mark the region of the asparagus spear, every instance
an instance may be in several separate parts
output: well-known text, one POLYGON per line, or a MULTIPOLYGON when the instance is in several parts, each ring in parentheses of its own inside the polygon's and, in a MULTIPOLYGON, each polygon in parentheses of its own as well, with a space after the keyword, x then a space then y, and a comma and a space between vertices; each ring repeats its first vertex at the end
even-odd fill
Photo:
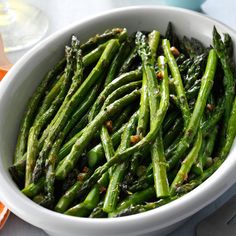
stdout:
MULTIPOLYGON (((135 82, 132 82, 117 89, 112 93, 108 96, 104 103, 102 110, 107 106, 109 105, 122 95, 123 95, 131 90, 135 89, 136 88, 140 85, 139 81, 135 82)), ((111 138, 110 137, 106 126, 104 125, 103 125, 100 132, 100 136, 105 154, 105 155, 108 161, 114 154, 114 150, 111 138)), ((110 175, 112 174, 110 170, 110 175)))
POLYGON ((51 80, 52 80, 61 72, 64 67, 65 61, 64 57, 52 70, 48 72, 48 73, 37 88, 33 95, 32 96, 28 104, 25 112, 21 122, 19 135, 18 136, 16 147, 14 158, 14 163, 15 163, 21 159, 25 153, 27 145, 27 142, 29 130, 33 122, 35 113, 37 110, 40 102, 45 94, 46 89, 47 91, 47 86, 51 80))
MULTIPOLYGON (((232 68, 231 67, 231 51, 230 53, 227 46, 228 44, 225 45, 221 38, 220 34, 217 31, 215 27, 213 29, 213 45, 216 51, 217 55, 220 60, 224 73, 224 78, 223 82, 225 91, 225 108, 223 116, 223 121, 224 119, 222 130, 221 132, 222 134, 220 141, 220 147, 222 147, 225 141, 227 129, 228 124, 231 111, 235 94, 235 85, 234 72, 232 68)), ((229 43, 231 41, 230 37, 224 36, 227 38, 229 43)), ((227 39, 226 42, 227 44, 227 39)))
POLYGON ((209 118, 201 124, 201 129, 203 130, 203 134, 204 136, 208 135, 211 131, 217 124, 220 120, 223 114, 225 108, 224 104, 224 99, 220 99, 217 106, 216 107, 209 118))
POLYGON ((234 141, 234 140, 236 133, 236 128, 235 124, 236 120, 236 99, 235 97, 233 104, 231 112, 229 119, 227 128, 226 137, 224 145, 220 151, 219 156, 221 159, 225 159, 229 153, 231 148, 234 141))
MULTIPOLYGON (((165 197, 169 196, 169 185, 167 177, 167 171, 166 173, 167 167, 166 158, 165 158, 163 142, 162 137, 162 131, 161 128, 156 139, 151 149, 151 154, 153 169, 154 181, 156 193, 157 198, 158 197, 165 197)), ((157 108, 157 100, 152 98, 154 98, 153 93, 155 92, 155 88, 152 88, 154 84, 155 87, 155 81, 151 86, 151 79, 150 77, 149 88, 149 97, 150 111, 151 121, 150 119, 151 127, 156 124, 155 123, 155 115, 157 108)), ((163 76, 163 80, 165 76, 167 81, 168 75, 167 68, 166 64, 165 59, 162 55, 158 59, 158 65, 163 76)))
POLYGON ((108 130, 104 124, 101 129, 100 134, 101 141, 105 155, 106 159, 108 160, 113 156, 115 151, 114 150, 114 149, 111 137, 110 136, 108 130))
POLYGON ((180 106, 182 113, 184 121, 184 127, 187 127, 189 120, 190 116, 190 112, 188 104, 187 99, 183 85, 180 73, 174 57, 170 49, 170 42, 166 39, 165 38, 162 42, 162 46, 164 51, 164 54, 168 62, 168 64, 170 68, 173 79, 174 78, 177 95, 179 102, 181 106, 180 106))
POLYGON ((82 129, 80 129, 80 123, 81 121, 83 126, 84 126, 83 118, 87 119, 86 120, 85 122, 87 123, 87 121, 88 114, 85 114, 85 117, 82 118, 83 115, 91 106, 95 99, 99 90, 101 83, 102 82, 100 82, 96 84, 92 90, 91 93, 90 92, 84 101, 83 101, 77 109, 75 113, 74 113, 69 121, 65 127, 64 126, 63 133, 64 133, 63 138, 64 139, 67 134, 71 129, 73 126, 77 121, 77 120, 81 118, 81 120, 80 121, 77 125, 78 125, 79 131, 70 139, 66 142, 60 150, 58 154, 58 161, 59 161, 65 157, 70 151, 73 145, 76 141, 81 135, 85 127, 82 129))
POLYGON ((103 34, 97 34, 91 38, 81 45, 81 49, 82 49, 84 53, 84 51, 88 51, 89 49, 97 47, 100 44, 104 43, 109 40, 112 39, 118 39, 121 41, 122 41, 127 38, 127 30, 124 28, 114 28, 110 30, 106 30, 103 34))
POLYGON ((155 196, 155 191, 154 187, 150 187, 140 192, 136 192, 136 193, 129 196, 127 198, 120 202, 115 211, 112 212, 108 214, 108 217, 115 217, 125 210, 126 209, 132 206, 137 206, 135 205, 140 204, 146 201, 147 201, 155 196))
POLYGON ((137 135, 141 135, 140 136, 142 139, 146 134, 148 124, 149 114, 148 97, 148 96, 147 77, 145 73, 143 73, 142 86, 140 102, 140 106, 139 110, 140 110, 139 118, 137 128, 137 135))
MULTIPOLYGON (((142 59, 142 63, 144 72, 148 81, 148 93, 150 112, 150 127, 152 130, 155 124, 156 114, 159 104, 157 96, 158 94, 158 87, 156 77, 154 71, 153 62, 155 59, 155 54, 151 53, 149 48, 145 41, 145 37, 139 32, 137 35, 138 52, 142 59), (151 58, 148 56, 151 55, 151 58)), ((162 140, 161 129, 156 139, 151 148, 151 154, 154 174, 154 178, 156 193, 157 197, 163 197, 168 196, 169 192, 169 187, 167 178, 166 173, 166 167, 164 154, 164 150, 162 140)), ((160 69, 160 73, 165 77, 164 81, 168 79, 167 69, 164 57, 158 57, 158 65, 160 69)), ((159 35, 159 31, 155 34, 159 35)))
MULTIPOLYGON (((198 174, 200 172, 202 175, 203 171, 203 170, 207 162, 207 158, 211 157, 212 153, 214 149, 215 143, 217 136, 218 130, 218 126, 216 126, 213 130, 210 136, 209 136, 203 151, 202 155, 200 155, 197 162, 193 167, 197 168, 198 171, 199 169, 198 174)), ((194 171, 195 173, 196 171, 196 170, 194 171)))
MULTIPOLYGON (((109 184, 104 201, 103 210, 104 211, 108 213, 114 211, 115 208, 117 203, 120 190, 120 184, 124 177, 124 175, 127 169, 127 162, 126 164, 125 162, 121 164, 116 166, 111 176, 109 184)), ((116 152, 117 153, 121 152, 130 146, 131 142, 130 143, 130 138, 134 131, 135 130, 136 124, 138 117, 138 113, 136 112, 130 119, 130 121, 128 122, 124 131, 121 138, 121 142, 116 152)))
MULTIPOLYGON (((31 183, 32 181, 32 175, 36 160, 39 152, 38 137, 44 125, 47 124, 50 119, 55 113, 58 109, 64 99, 69 88, 70 81, 74 70, 74 56, 73 49, 68 47, 66 47, 66 54, 67 64, 65 69, 64 80, 62 84, 62 89, 49 108, 45 113, 41 114, 41 117, 36 120, 35 121, 29 132, 26 161, 25 187, 31 183)), ((77 39, 74 46, 78 51, 78 44, 77 39)), ((72 84, 76 84, 78 79, 77 75, 75 80, 74 78, 74 83, 72 81, 72 84)), ((77 60, 80 61, 80 55, 78 52, 77 56, 77 60)), ((76 85, 72 86, 70 87, 74 87, 76 85)))
POLYGON ((187 127, 186 128, 183 136, 172 156, 170 160, 168 160, 169 167, 170 169, 174 167, 177 162, 179 161, 183 154, 188 148, 192 142, 198 130, 205 106, 206 106, 207 99, 211 90, 216 69, 217 63, 217 57, 216 53, 214 49, 211 49, 209 53, 209 54, 205 71, 204 75, 203 75, 201 87, 199 92, 195 106, 189 122, 187 127))
POLYGON ((99 89, 101 84, 101 82, 100 82, 95 85, 90 94, 88 94, 88 98, 81 104, 70 120, 64 128, 62 132, 58 135, 56 142, 53 145, 50 153, 46 163, 46 185, 45 190, 47 194, 48 202, 52 202, 54 198, 53 196, 54 192, 54 186, 53 188, 55 177, 55 166, 62 158, 62 157, 59 152, 59 150, 64 139, 66 135, 74 124, 91 105, 94 100, 99 89))
POLYGON ((170 190, 171 195, 174 195, 178 186, 180 186, 183 182, 187 180, 189 171, 196 160, 198 156, 198 154, 202 144, 202 132, 198 130, 198 134, 195 142, 192 149, 188 155, 186 157, 181 164, 181 166, 174 180, 171 185, 170 190))
MULTIPOLYGON (((142 89, 140 102, 140 106, 139 111, 140 109, 139 115, 139 117, 136 134, 140 136, 141 140, 146 134, 149 121, 149 106, 148 93, 148 89, 147 76, 144 70, 143 69, 142 89)), ((160 33, 159 32, 154 30, 148 35, 148 39, 150 48, 151 58, 150 60, 154 67, 154 63, 156 59, 156 54, 159 42, 160 37, 160 33)), ((138 151, 137 153, 135 153, 131 161, 131 170, 134 174, 134 172, 138 164, 138 161, 140 154, 138 151)), ((141 36, 138 32, 136 35, 136 44, 138 52, 138 53, 141 57, 142 58, 139 47, 141 46, 142 42, 140 42, 140 38, 141 36)))
POLYGON ((160 32, 159 32, 155 30, 153 30, 148 36, 148 43, 150 47, 151 53, 151 61, 154 66, 154 64, 155 62, 157 58, 156 59, 157 50, 159 45, 160 37, 160 32))
POLYGON ((48 92, 44 98, 42 104, 39 109, 39 111, 38 111, 33 124, 35 124, 48 109, 51 105, 54 100, 58 95, 59 94, 64 82, 65 77, 64 72, 58 76, 61 77, 58 80, 52 88, 48 92))
POLYGON ((174 33, 174 28, 172 23, 170 22, 169 22, 166 30, 165 37, 165 38, 169 40, 171 44, 172 45, 176 47, 178 47, 179 43, 179 40, 175 32, 174 33))
POLYGON ((134 193, 132 192, 136 192, 147 189, 149 187, 152 185, 153 185, 154 180, 153 179, 153 172, 148 174, 148 172, 145 176, 141 176, 138 180, 134 181, 132 185, 128 188, 128 191, 134 193))
POLYGON ((101 110, 105 109, 105 107, 106 107, 115 101, 119 98, 131 92, 136 89, 139 89, 141 85, 141 81, 135 81, 126 84, 118 88, 109 95, 104 102, 103 106, 102 106, 101 110))

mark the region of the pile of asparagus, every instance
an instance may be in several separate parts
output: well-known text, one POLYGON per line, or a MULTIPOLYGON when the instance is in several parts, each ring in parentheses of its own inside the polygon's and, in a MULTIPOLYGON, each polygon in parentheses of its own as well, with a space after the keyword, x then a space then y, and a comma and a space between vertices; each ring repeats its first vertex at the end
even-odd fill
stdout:
POLYGON ((76 36, 72 36, 71 45, 65 47, 65 56, 43 79, 30 100, 22 120, 15 152, 14 163, 9 169, 13 179, 24 194, 40 205, 64 214, 85 217, 115 217, 139 213, 156 208, 180 197, 199 185, 211 175, 222 163, 228 155, 236 133, 235 73, 233 59, 233 45, 230 36, 226 33, 222 38, 214 27, 212 46, 206 47, 195 38, 178 37, 170 23, 164 36, 155 30, 151 32, 136 32, 129 36, 125 28, 115 28, 93 37, 81 44, 76 36))

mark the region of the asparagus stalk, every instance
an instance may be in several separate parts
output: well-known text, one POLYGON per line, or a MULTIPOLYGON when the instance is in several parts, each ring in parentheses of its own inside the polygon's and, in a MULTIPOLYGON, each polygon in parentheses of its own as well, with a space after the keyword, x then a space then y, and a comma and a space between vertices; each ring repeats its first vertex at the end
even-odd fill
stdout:
POLYGON ((201 131, 198 131, 198 134, 195 142, 192 149, 188 155, 186 157, 181 164, 181 166, 174 180, 171 185, 170 190, 171 195, 174 195, 176 191, 176 190, 182 183, 188 179, 188 174, 191 169, 192 166, 196 160, 198 156, 198 154, 202 144, 202 135, 201 131))
MULTIPOLYGON (((220 145, 222 146, 222 143, 224 143, 226 133, 230 115, 232 107, 235 94, 235 82, 234 75, 233 71, 231 67, 231 52, 228 51, 227 45, 223 43, 220 35, 217 31, 215 27, 213 29, 213 45, 218 57, 219 57, 224 73, 224 80, 223 80, 225 91, 225 109, 223 119, 224 119, 223 126, 222 135, 223 133, 223 138, 220 145)), ((230 41, 229 37, 228 40, 230 41)))
POLYGON ((155 196, 155 191, 154 187, 150 187, 140 192, 137 192, 127 197, 127 198, 120 202, 115 211, 112 212, 108 214, 108 217, 115 217, 125 210, 132 206, 135 206, 149 200, 155 196))
POLYGON ((216 107, 210 116, 206 121, 202 122, 201 127, 202 131, 204 136, 210 135, 209 134, 214 127, 215 127, 222 117, 225 108, 224 104, 225 104, 224 100, 220 99, 217 106, 216 107))
MULTIPOLYGON (((133 82, 126 85, 124 85, 116 90, 108 96, 104 103, 102 110, 107 106, 109 105, 122 95, 129 91, 130 90, 132 90, 136 88, 140 85, 139 81, 135 82, 133 82)), ((107 160, 109 160, 114 154, 114 149, 112 143, 112 141, 110 137, 107 129, 105 125, 103 125, 100 132, 100 136, 103 146, 107 160)), ((110 170, 110 175, 112 174, 110 170)))
POLYGON ((213 152, 217 136, 218 130, 218 126, 216 126, 213 130, 210 136, 209 136, 203 151, 202 155, 200 155, 197 162, 194 166, 195 167, 200 170, 201 175, 203 172, 203 170, 207 162, 207 158, 211 157, 211 156, 213 152))
MULTIPOLYGON (((164 151, 161 128, 156 139, 151 149, 151 154, 153 169, 154 183, 155 185, 156 195, 159 199, 161 197, 165 197, 169 196, 169 185, 167 177, 167 165, 165 156, 164 151)), ((157 108, 157 100, 155 100, 151 103, 154 97, 152 92, 155 92, 155 89, 151 89, 151 86, 149 86, 150 95, 149 93, 150 100, 151 122, 151 127, 156 124, 155 123, 155 111, 157 108), (152 105, 154 109, 151 109, 152 105)), ((165 59, 162 55, 158 59, 158 65, 162 74, 163 74, 163 79, 165 76, 167 81, 168 75, 167 68, 166 64, 165 59)), ((151 78, 150 80, 149 84, 151 82, 151 78)), ((152 84, 155 85, 155 83, 152 84)))
MULTIPOLYGON (((44 125, 47 124, 50 119, 55 113, 58 109, 64 99, 69 88, 70 81, 74 70, 74 58, 73 49, 68 47, 66 48, 66 52, 67 64, 65 70, 64 80, 62 84, 62 89, 49 108, 45 113, 41 114, 41 117, 36 120, 35 121, 29 132, 26 161, 25 187, 31 183, 32 181, 32 175, 36 160, 39 152, 38 137, 44 125)), ((80 55, 78 52, 77 56, 77 60, 80 61, 80 55)), ((77 79, 73 79, 75 81, 71 83, 73 84, 77 83, 77 79)), ((78 50, 78 44, 76 40, 76 45, 73 46, 77 48, 78 50)), ((76 85, 71 85, 72 88, 76 85)))
POLYGON ((23 117, 20 126, 20 130, 17 141, 15 153, 14 158, 14 163, 15 163, 21 159, 25 153, 26 152, 28 136, 29 131, 34 119, 35 112, 36 112, 40 103, 40 102, 45 94, 45 92, 47 89, 48 84, 61 72, 64 67, 65 61, 65 59, 62 59, 52 70, 48 72, 48 73, 37 88, 36 90, 30 99, 23 117))
MULTIPOLYGON (((103 210, 104 211, 108 213, 114 211, 115 207, 116 207, 120 190, 120 185, 125 173, 127 169, 127 163, 124 162, 123 164, 117 165, 112 174, 110 180, 109 184, 104 201, 103 210)), ((116 152, 118 153, 121 152, 130 146, 131 142, 130 143, 130 138, 134 131, 136 126, 136 124, 138 117, 138 113, 134 113, 129 122, 128 122, 124 131, 121 138, 121 142, 116 152)))
POLYGON ((25 172, 26 162, 26 153, 22 158, 22 159, 18 161, 14 164, 8 168, 10 174, 15 183, 17 184, 20 189, 24 187, 25 172))
POLYGON ((121 41, 122 41, 127 38, 127 30, 124 28, 113 28, 113 29, 105 31, 103 34, 98 34, 91 38, 81 45, 81 49, 84 51, 82 52, 90 50, 91 48, 95 48, 96 47, 100 44, 104 43, 111 39, 118 39, 121 41))
POLYGON ((142 85, 140 102, 140 106, 139 110, 140 110, 139 118, 137 128, 137 135, 141 135, 140 136, 142 139, 146 134, 148 124, 149 114, 148 96, 147 78, 146 74, 144 72, 143 74, 142 85))
POLYGON ((58 95, 60 92, 63 85, 63 84, 65 77, 64 73, 58 76, 60 77, 53 87, 49 91, 44 98, 44 99, 41 106, 40 105, 39 111, 38 111, 33 124, 35 124, 48 109, 51 105, 54 100, 58 95))
POLYGON ((222 148, 219 153, 219 157, 222 159, 225 159, 229 153, 231 148, 234 141, 234 140, 236 133, 236 128, 235 124, 236 120, 236 99, 235 97, 233 104, 231 113, 229 119, 227 129, 225 142, 223 147, 222 148))
POLYGON ((156 59, 157 50, 159 45, 160 37, 160 32, 159 32, 155 30, 153 30, 148 36, 148 43, 150 47, 151 53, 151 61, 154 66, 154 64, 155 62, 157 58, 156 59))
POLYGON ((198 130, 203 113, 206 105, 207 99, 211 90, 216 69, 217 65, 217 57, 216 53, 214 49, 211 49, 209 53, 209 54, 205 71, 204 75, 203 75, 201 87, 199 92, 195 106, 189 122, 187 127, 186 128, 183 136, 172 156, 170 160, 168 160, 169 167, 170 169, 174 167, 177 162, 179 161, 183 154, 188 148, 191 144, 198 130))
MULTIPOLYGON (((150 128, 153 129, 155 124, 156 115, 159 104, 157 96, 158 94, 158 87, 156 77, 154 71, 153 62, 155 59, 155 54, 149 51, 151 51, 145 41, 145 37, 139 32, 137 35, 138 52, 142 59, 142 63, 143 67, 148 83, 147 83, 150 112, 150 128), (148 56, 151 55, 151 58, 148 56)), ((169 195, 169 186, 166 173, 166 160, 165 160, 163 144, 162 140, 161 129, 158 135, 151 148, 151 153, 154 175, 154 180, 156 192, 156 197, 165 197, 169 195)), ((160 69, 160 73, 165 77, 164 81, 168 79, 167 68, 164 57, 158 57, 158 65, 160 69)), ((159 31, 157 34, 159 35, 159 31)))
POLYGON ((181 106, 180 106, 182 113, 184 121, 184 127, 187 127, 189 120, 190 116, 190 112, 188 104, 187 99, 183 85, 180 73, 174 57, 170 49, 170 42, 166 39, 165 38, 162 42, 162 46, 164 51, 164 54, 168 62, 168 64, 170 68, 172 76, 173 77, 175 82, 174 82, 177 94, 178 99, 181 106))
POLYGON ((101 141, 105 155, 105 156, 107 160, 111 159, 111 158, 114 154, 115 153, 111 137, 110 136, 108 130, 104 124, 101 129, 100 134, 101 141))

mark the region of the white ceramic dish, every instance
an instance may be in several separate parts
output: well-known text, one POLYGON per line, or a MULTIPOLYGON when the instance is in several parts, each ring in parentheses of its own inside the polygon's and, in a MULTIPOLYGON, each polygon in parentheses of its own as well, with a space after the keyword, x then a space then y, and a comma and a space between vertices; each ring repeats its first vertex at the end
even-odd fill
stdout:
POLYGON ((96 33, 101 32, 108 28, 115 27, 127 27, 130 32, 138 30, 148 30, 157 29, 164 33, 169 21, 173 22, 177 31, 181 35, 194 36, 209 46, 211 42, 211 37, 213 25, 215 25, 220 32, 228 32, 231 36, 235 44, 236 41, 236 33, 224 25, 205 16, 194 12, 178 8, 142 6, 114 10, 86 20, 73 25, 53 35, 36 46, 16 64, 1 83, 0 88, 0 182, 0 198, 12 212, 26 221, 46 231, 51 235, 66 236, 80 235, 87 236, 121 235, 125 236, 138 235, 162 235, 168 233, 187 218, 192 215, 217 198, 231 186, 235 182, 236 176, 236 160, 234 156, 236 152, 236 146, 234 145, 230 154, 227 159, 219 169, 206 181, 197 188, 188 194, 177 200, 159 208, 145 213, 126 217, 110 219, 95 219, 79 218, 63 215, 46 209, 36 204, 22 194, 18 189, 12 180, 8 172, 7 167, 11 164, 19 126, 20 119, 26 106, 28 100, 46 72, 60 57, 63 53, 63 49, 72 34, 78 33, 79 37, 83 40, 96 33))

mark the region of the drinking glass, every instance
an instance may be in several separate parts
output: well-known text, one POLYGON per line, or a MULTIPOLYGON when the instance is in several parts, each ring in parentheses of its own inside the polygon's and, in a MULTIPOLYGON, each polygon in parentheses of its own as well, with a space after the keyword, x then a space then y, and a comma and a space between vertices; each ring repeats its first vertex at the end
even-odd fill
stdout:
POLYGON ((47 31, 48 27, 48 19, 41 10, 29 4, 25 4, 21 2, 17 1, 0 0, 0 33, 3 39, 5 52, 9 52, 23 49, 31 46, 38 42, 44 36, 47 31))

